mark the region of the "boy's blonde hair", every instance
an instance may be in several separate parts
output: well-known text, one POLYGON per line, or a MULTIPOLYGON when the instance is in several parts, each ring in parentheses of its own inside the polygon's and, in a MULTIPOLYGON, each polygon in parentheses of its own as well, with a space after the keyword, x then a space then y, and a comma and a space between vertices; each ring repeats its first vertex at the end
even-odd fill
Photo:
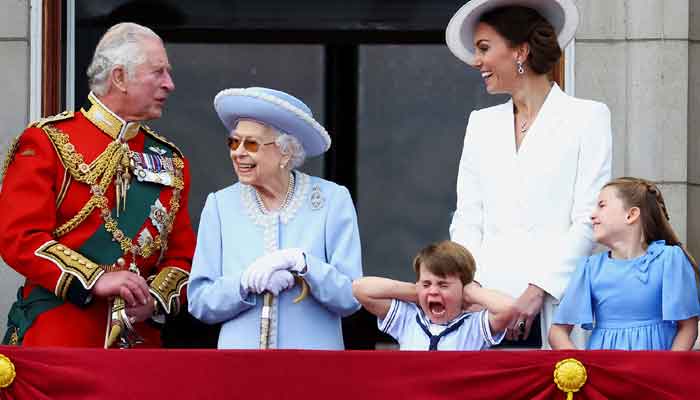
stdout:
POLYGON ((464 286, 473 281, 474 276, 476 269, 476 265, 473 257, 469 251, 464 247, 452 241, 446 240, 436 243, 430 244, 418 252, 413 261, 413 267, 416 274, 416 280, 420 282, 420 267, 422 266, 435 275, 441 277, 445 277, 449 275, 457 275, 464 286))

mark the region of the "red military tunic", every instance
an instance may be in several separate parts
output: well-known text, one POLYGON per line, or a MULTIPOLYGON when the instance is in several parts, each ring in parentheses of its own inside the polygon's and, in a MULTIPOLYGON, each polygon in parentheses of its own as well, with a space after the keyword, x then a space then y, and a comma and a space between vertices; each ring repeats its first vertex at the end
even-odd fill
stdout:
MULTIPOLYGON (((27 278, 19 296, 20 300, 10 313, 6 342, 32 346, 65 346, 104 347, 110 307, 106 299, 91 298, 90 290, 105 271, 135 262, 141 275, 149 281, 151 294, 164 312, 174 314, 184 302, 195 241, 187 206, 190 178, 188 163, 174 145, 138 123, 126 123, 104 106, 94 95, 90 94, 88 105, 76 113, 67 112, 31 124, 22 134, 8 157, 0 199, 0 254, 6 263, 27 278), (125 198, 120 199, 121 210, 117 216, 117 188, 120 177, 130 183, 125 198), (30 302, 30 294, 37 286, 44 299, 30 302)), ((151 321, 135 325, 136 332, 145 338, 145 346, 160 346, 159 330, 151 321)))

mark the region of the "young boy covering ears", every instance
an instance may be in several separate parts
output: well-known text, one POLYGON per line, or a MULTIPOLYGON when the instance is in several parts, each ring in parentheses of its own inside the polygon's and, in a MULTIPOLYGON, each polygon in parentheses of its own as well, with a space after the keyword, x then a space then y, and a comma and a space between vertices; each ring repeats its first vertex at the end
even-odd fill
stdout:
POLYGON ((507 326, 516 315, 513 298, 497 291, 483 288, 473 281, 476 266, 473 257, 465 247, 450 241, 444 241, 424 247, 415 258, 413 264, 417 279, 416 284, 377 277, 362 277, 353 283, 353 294, 364 307, 378 318, 379 329, 395 338, 399 343, 401 350, 481 350, 497 344, 504 338, 507 326), (484 307, 479 311, 469 311, 477 305, 484 307))

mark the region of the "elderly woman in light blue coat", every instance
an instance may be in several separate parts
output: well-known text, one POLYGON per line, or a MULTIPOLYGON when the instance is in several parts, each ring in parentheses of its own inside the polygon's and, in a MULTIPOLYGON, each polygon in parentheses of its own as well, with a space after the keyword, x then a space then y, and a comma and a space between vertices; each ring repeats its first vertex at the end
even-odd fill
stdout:
POLYGON ((320 155, 330 148, 330 136, 313 117, 309 108, 298 99, 284 92, 264 88, 225 89, 215 97, 214 106, 229 134, 228 141, 232 163, 239 182, 209 195, 202 213, 188 291, 190 314, 207 323, 222 323, 218 344, 218 348, 245 349, 264 348, 309 349, 344 349, 340 318, 359 310, 359 305, 352 294, 351 282, 361 276, 361 250, 356 214, 349 192, 345 187, 297 171, 305 157, 320 155), (293 300, 305 290, 308 286, 308 295, 296 304, 293 300))

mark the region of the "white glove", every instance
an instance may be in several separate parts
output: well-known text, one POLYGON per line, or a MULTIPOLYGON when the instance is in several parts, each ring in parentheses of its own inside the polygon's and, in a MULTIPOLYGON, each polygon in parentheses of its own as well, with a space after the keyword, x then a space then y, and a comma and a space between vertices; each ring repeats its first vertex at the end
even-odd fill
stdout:
POLYGON ((287 270, 295 272, 299 272, 303 270, 306 265, 304 255, 301 249, 295 248, 278 250, 260 257, 253 262, 243 274, 241 278, 241 287, 243 290, 247 289, 256 293, 262 293, 267 286, 271 276, 275 271, 282 270, 287 270))
POLYGON ((251 269, 249 266, 248 268, 244 270, 241 276, 240 283, 240 288, 241 298, 245 298, 250 292, 254 292, 254 290, 250 285, 250 273, 251 269))
POLYGON ((274 272, 270 277, 269 281, 264 289, 269 292, 276 296, 283 291, 292 288, 294 285, 294 277, 289 271, 285 270, 280 270, 274 272))

